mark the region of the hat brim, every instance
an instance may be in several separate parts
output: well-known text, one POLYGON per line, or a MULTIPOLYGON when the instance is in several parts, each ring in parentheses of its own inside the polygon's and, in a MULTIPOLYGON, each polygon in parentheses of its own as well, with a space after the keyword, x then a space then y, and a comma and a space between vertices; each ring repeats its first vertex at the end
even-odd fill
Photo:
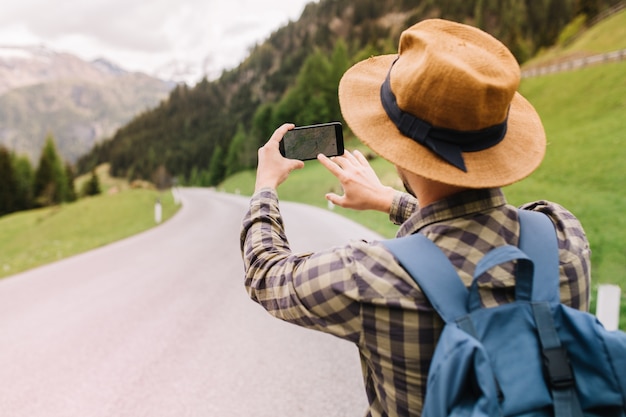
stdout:
POLYGON ((462 171, 446 162, 426 148, 401 133, 387 115, 381 103, 380 90, 390 68, 397 55, 382 55, 359 62, 348 70, 342 78, 339 87, 339 99, 343 117, 355 135, 375 152, 395 165, 408 171, 439 182, 469 188, 484 188, 505 186, 521 180, 531 174, 540 164, 545 154, 546 140, 545 132, 539 116, 531 104, 520 94, 516 92, 510 105, 507 132, 503 140, 493 147, 480 151, 462 153, 468 172, 462 171))

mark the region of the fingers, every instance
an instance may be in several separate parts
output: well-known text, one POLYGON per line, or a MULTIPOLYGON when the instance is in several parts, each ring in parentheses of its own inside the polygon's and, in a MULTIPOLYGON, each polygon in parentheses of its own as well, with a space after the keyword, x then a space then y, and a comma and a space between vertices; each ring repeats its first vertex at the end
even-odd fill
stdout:
POLYGON ((365 157, 358 151, 354 151, 354 154, 346 150, 343 155, 329 158, 322 154, 318 155, 318 160, 336 177, 341 180, 345 177, 345 172, 359 170, 363 167, 370 167, 369 163, 365 157))
POLYGON ((339 178, 343 170, 347 169, 351 163, 349 159, 349 152, 347 151, 341 156, 337 156, 329 158, 322 154, 318 154, 318 160, 334 175, 339 178))
POLYGON ((343 165, 350 164, 357 168, 369 168, 371 167, 368 160, 366 158, 360 151, 356 150, 351 153, 346 151, 342 157, 344 158, 338 162, 342 163, 343 165))
POLYGON ((319 162, 331 172, 335 177, 339 178, 342 174, 342 170, 339 165, 335 163, 336 158, 330 159, 324 155, 323 154, 319 154, 317 158, 319 162))
POLYGON ((356 159, 352 153, 348 151, 345 151, 343 155, 339 156, 333 157, 333 162, 334 162, 343 168, 347 168, 348 166, 357 164, 357 160, 356 159))
POLYGON ((367 159, 360 151, 356 150, 354 151, 354 155, 356 159, 361 165, 365 165, 369 166, 370 165, 368 160, 367 159))

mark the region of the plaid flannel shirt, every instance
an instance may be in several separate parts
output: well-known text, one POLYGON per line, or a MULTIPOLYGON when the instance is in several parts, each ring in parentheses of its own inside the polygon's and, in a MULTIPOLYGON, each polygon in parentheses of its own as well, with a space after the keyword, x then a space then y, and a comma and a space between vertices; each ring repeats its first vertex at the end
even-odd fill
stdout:
MULTIPOLYGON (((241 234, 241 246, 246 274, 245 285, 251 298, 262 305, 273 316, 301 326, 329 333, 358 345, 366 391, 370 405, 366 416, 420 416, 429 366, 443 323, 430 306, 418 286, 379 242, 351 241, 342 247, 314 253, 292 254, 284 229, 276 192, 270 189, 262 189, 252 197, 249 210, 244 219, 241 234)), ((466 191, 423 208, 418 208, 416 199, 407 194, 397 192, 390 213, 390 220, 401 225, 398 237, 418 232, 432 239, 449 258, 466 285, 470 284, 476 264, 490 249, 505 244, 518 245, 519 226, 516 208, 507 204, 500 189, 466 191)), ((560 284, 562 301, 572 307, 584 310, 588 309, 590 277, 589 246, 581 225, 571 213, 557 204, 539 200, 522 208, 546 213, 556 226, 560 251, 560 284)), ((483 305, 491 307, 514 299, 514 280, 511 273, 513 265, 497 267, 478 280, 483 305)))

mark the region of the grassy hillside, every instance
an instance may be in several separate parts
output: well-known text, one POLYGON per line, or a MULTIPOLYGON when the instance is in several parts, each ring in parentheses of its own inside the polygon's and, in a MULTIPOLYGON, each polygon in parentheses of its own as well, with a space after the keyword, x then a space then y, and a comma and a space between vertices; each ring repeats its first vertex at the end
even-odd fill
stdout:
MULTIPOLYGON (((568 58, 587 56, 611 52, 622 49, 626 49, 626 9, 613 15, 587 30, 582 32, 577 36, 572 36, 571 38, 563 37, 560 43, 553 47, 542 51, 535 57, 524 64, 525 68, 549 64, 553 62, 558 62, 568 58)), ((577 21, 570 24, 571 31, 576 32, 583 29, 577 26, 583 22, 577 21)), ((567 28, 564 33, 568 31, 567 28)))
POLYGON ((161 199, 163 210, 163 222, 171 217, 178 209, 170 192, 164 193, 148 189, 132 189, 123 181, 103 176, 101 180, 105 192, 99 196, 82 199, 74 203, 12 214, 0 218, 0 278, 55 261, 96 248, 138 233, 154 226, 154 205, 157 198, 161 199))
POLYGON ((626 61, 548 76, 525 80, 521 90, 533 103, 544 120, 549 142, 546 158, 542 166, 528 181, 511 187, 511 192, 522 200, 533 195, 561 202, 568 207, 583 221, 593 249, 594 279, 598 282, 615 282, 626 288, 626 254, 624 250, 626 240, 625 221, 622 215, 626 208, 626 196, 621 189, 626 180, 626 148, 626 120, 623 116, 626 111, 626 61))
MULTIPOLYGON (((626 208, 626 196, 621 189, 626 179, 626 150, 624 146, 626 142, 626 120, 623 116, 626 112, 626 61, 584 68, 583 69, 523 80, 521 91, 534 105, 543 119, 549 142, 546 158, 539 170, 529 180, 510 188, 514 195, 519 193, 520 201, 532 194, 544 193, 548 198, 560 202, 569 208, 582 220, 592 247, 593 276, 595 283, 612 283, 620 285, 626 292, 626 233, 623 227, 626 222, 622 215, 626 208)), ((608 52, 626 48, 626 9, 610 17, 582 34, 566 46, 555 47, 547 56, 576 56, 608 52)))

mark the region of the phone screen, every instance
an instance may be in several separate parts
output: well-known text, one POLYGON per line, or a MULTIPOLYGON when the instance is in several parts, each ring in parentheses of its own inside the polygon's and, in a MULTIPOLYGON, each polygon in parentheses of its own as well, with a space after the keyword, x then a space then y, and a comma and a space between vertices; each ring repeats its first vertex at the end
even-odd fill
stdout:
POLYGON ((339 122, 297 127, 287 132, 281 142, 281 153, 286 157, 292 159, 307 160, 316 159, 317 155, 321 153, 327 156, 335 156, 343 154, 343 142, 342 127, 339 122))

